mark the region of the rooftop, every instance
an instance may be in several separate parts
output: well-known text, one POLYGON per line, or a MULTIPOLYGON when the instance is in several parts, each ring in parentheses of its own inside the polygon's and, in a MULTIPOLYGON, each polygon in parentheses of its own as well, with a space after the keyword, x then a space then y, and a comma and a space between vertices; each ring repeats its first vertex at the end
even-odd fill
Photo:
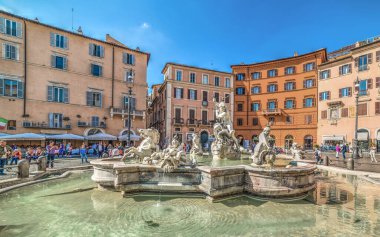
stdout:
POLYGON ((205 68, 194 66, 182 64, 171 62, 167 62, 162 70, 162 73, 164 73, 164 72, 169 65, 179 66, 184 67, 196 69, 209 71, 212 72, 227 74, 232 74, 229 72, 219 71, 217 70, 205 68))

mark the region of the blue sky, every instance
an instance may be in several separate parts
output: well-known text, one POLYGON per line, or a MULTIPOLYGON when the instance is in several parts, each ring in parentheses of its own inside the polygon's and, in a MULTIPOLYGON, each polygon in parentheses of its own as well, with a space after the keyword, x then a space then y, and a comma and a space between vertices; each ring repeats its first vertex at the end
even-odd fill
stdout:
POLYGON ((320 0, 316 1, 300 0, 266 0, 262 1, 252 0, 141 0, 109 0, 105 1, 95 0, 59 0, 0 0, 0 9, 30 18, 38 17, 40 21, 49 24, 66 29, 71 31, 71 8, 74 8, 74 30, 81 26, 85 34, 95 38, 104 39, 107 33, 132 48, 139 46, 142 50, 152 53, 148 69, 148 85, 162 82, 163 78, 161 71, 166 62, 174 62, 231 72, 230 64, 250 63, 292 56, 295 50, 300 54, 326 47, 330 51, 334 50, 346 45, 380 34, 380 0, 320 0))

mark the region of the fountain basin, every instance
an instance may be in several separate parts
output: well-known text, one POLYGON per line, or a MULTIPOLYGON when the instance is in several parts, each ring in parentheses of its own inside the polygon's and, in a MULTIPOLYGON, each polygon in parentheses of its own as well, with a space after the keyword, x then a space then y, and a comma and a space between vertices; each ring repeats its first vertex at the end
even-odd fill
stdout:
POLYGON ((235 195, 245 194, 262 197, 277 198, 302 197, 315 187, 314 172, 316 168, 315 164, 311 164, 300 162, 296 162, 294 166, 281 167, 254 167, 247 165, 241 165, 220 167, 200 166, 195 168, 185 167, 178 168, 169 173, 165 173, 164 170, 157 166, 138 164, 127 164, 117 159, 106 159, 90 161, 94 168, 94 173, 91 179, 98 184, 99 189, 104 190, 111 190, 121 192, 125 196, 135 193, 142 192, 167 193, 203 193, 208 199, 213 201, 235 195))

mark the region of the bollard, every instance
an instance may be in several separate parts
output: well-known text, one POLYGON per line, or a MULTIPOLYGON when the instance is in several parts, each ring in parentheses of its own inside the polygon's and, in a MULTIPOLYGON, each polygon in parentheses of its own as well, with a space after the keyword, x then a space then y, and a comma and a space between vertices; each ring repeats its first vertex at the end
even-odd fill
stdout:
POLYGON ((346 166, 347 164, 347 169, 352 170, 354 170, 354 159, 352 158, 348 158, 347 161, 346 166))
POLYGON ((325 159, 323 161, 323 165, 325 166, 329 166, 329 157, 327 156, 325 156, 325 159))
POLYGON ((47 159, 46 156, 41 156, 39 157, 38 157, 37 161, 38 167, 38 171, 42 171, 46 172, 47 159))
POLYGON ((28 178, 29 176, 29 170, 30 166, 29 161, 25 160, 20 160, 22 161, 19 161, 17 166, 18 168, 18 178, 28 178))

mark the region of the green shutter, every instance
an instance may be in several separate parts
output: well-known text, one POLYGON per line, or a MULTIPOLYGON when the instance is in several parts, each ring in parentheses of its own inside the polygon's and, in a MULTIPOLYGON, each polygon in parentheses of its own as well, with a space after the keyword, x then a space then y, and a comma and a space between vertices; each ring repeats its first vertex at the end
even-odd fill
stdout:
POLYGON ((16 24, 16 35, 17 37, 22 38, 22 24, 18 22, 16 24))
POLYGON ((24 89, 23 82, 19 81, 17 83, 17 97, 19 98, 23 98, 24 93, 24 89))

